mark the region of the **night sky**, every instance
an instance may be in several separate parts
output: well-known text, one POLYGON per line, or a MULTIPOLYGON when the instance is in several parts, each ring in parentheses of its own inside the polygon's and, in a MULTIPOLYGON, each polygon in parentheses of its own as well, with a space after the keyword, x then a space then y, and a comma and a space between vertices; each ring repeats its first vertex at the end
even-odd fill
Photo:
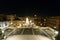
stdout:
POLYGON ((36 14, 36 15, 41 16, 56 16, 60 15, 59 12, 60 14, 60 5, 59 7, 60 4, 58 0, 56 1, 49 1, 45 0, 39 1, 27 1, 21 0, 23 1, 12 0, 8 1, 10 0, 6 1, 7 0, 3 1, 0 1, 0 13, 3 14, 1 13, 5 14, 3 13, 8 14, 16 14, 20 16, 32 16, 36 14))

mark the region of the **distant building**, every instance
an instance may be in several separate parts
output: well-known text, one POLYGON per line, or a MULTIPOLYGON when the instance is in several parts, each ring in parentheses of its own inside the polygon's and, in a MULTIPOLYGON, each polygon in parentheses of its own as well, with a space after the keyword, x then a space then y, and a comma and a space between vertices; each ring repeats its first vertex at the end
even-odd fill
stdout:
POLYGON ((8 21, 9 19, 10 21, 15 19, 16 15, 8 15, 6 16, 8 21))
POLYGON ((47 19, 48 24, 46 25, 50 25, 48 26, 59 28, 60 26, 59 27, 60 23, 60 16, 52 16, 48 18, 47 19))
POLYGON ((0 14, 0 29, 7 27, 11 24, 12 21, 13 23, 14 18, 15 20, 16 15, 10 15, 0 14))

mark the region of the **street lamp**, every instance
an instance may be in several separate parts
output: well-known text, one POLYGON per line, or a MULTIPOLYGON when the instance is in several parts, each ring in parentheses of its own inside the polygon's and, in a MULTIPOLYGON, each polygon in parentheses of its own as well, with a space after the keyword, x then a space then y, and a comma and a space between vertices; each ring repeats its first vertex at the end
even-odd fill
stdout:
POLYGON ((4 39, 5 33, 4 35, 4 30, 2 30, 2 39, 4 39))
POLYGON ((5 36, 4 32, 4 28, 5 28, 4 22, 2 22, 2 29, 1 27, 2 35, 2 39, 6 38, 3 36, 5 36))
POLYGON ((4 30, 2 30, 2 33, 4 33, 4 30))
POLYGON ((36 17, 38 15, 35 14, 34 16, 36 17))

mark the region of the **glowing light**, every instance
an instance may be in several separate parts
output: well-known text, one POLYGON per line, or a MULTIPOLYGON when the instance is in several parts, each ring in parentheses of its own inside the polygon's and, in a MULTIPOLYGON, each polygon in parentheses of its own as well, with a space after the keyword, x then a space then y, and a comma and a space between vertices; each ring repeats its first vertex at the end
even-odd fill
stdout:
POLYGON ((26 24, 29 24, 29 20, 30 19, 26 18, 26 24))
POLYGON ((2 33, 4 33, 4 30, 2 30, 2 33))
POLYGON ((20 28, 22 26, 20 23, 20 28))
POLYGON ((13 24, 12 21, 11 24, 13 24))
POLYGON ((32 21, 33 20, 30 20, 30 24, 32 21))
POLYGON ((55 34, 58 35, 58 31, 55 31, 55 34))
POLYGON ((56 28, 56 26, 53 27, 56 28))
POLYGON ((36 17, 38 15, 33 15, 36 17))

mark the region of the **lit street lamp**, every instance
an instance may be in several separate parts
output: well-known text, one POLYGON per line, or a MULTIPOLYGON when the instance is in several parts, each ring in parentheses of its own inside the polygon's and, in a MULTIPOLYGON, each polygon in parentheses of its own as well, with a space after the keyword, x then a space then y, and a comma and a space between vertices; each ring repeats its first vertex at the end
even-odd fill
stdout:
POLYGON ((4 35, 4 30, 2 30, 2 39, 4 39, 5 33, 4 35))

